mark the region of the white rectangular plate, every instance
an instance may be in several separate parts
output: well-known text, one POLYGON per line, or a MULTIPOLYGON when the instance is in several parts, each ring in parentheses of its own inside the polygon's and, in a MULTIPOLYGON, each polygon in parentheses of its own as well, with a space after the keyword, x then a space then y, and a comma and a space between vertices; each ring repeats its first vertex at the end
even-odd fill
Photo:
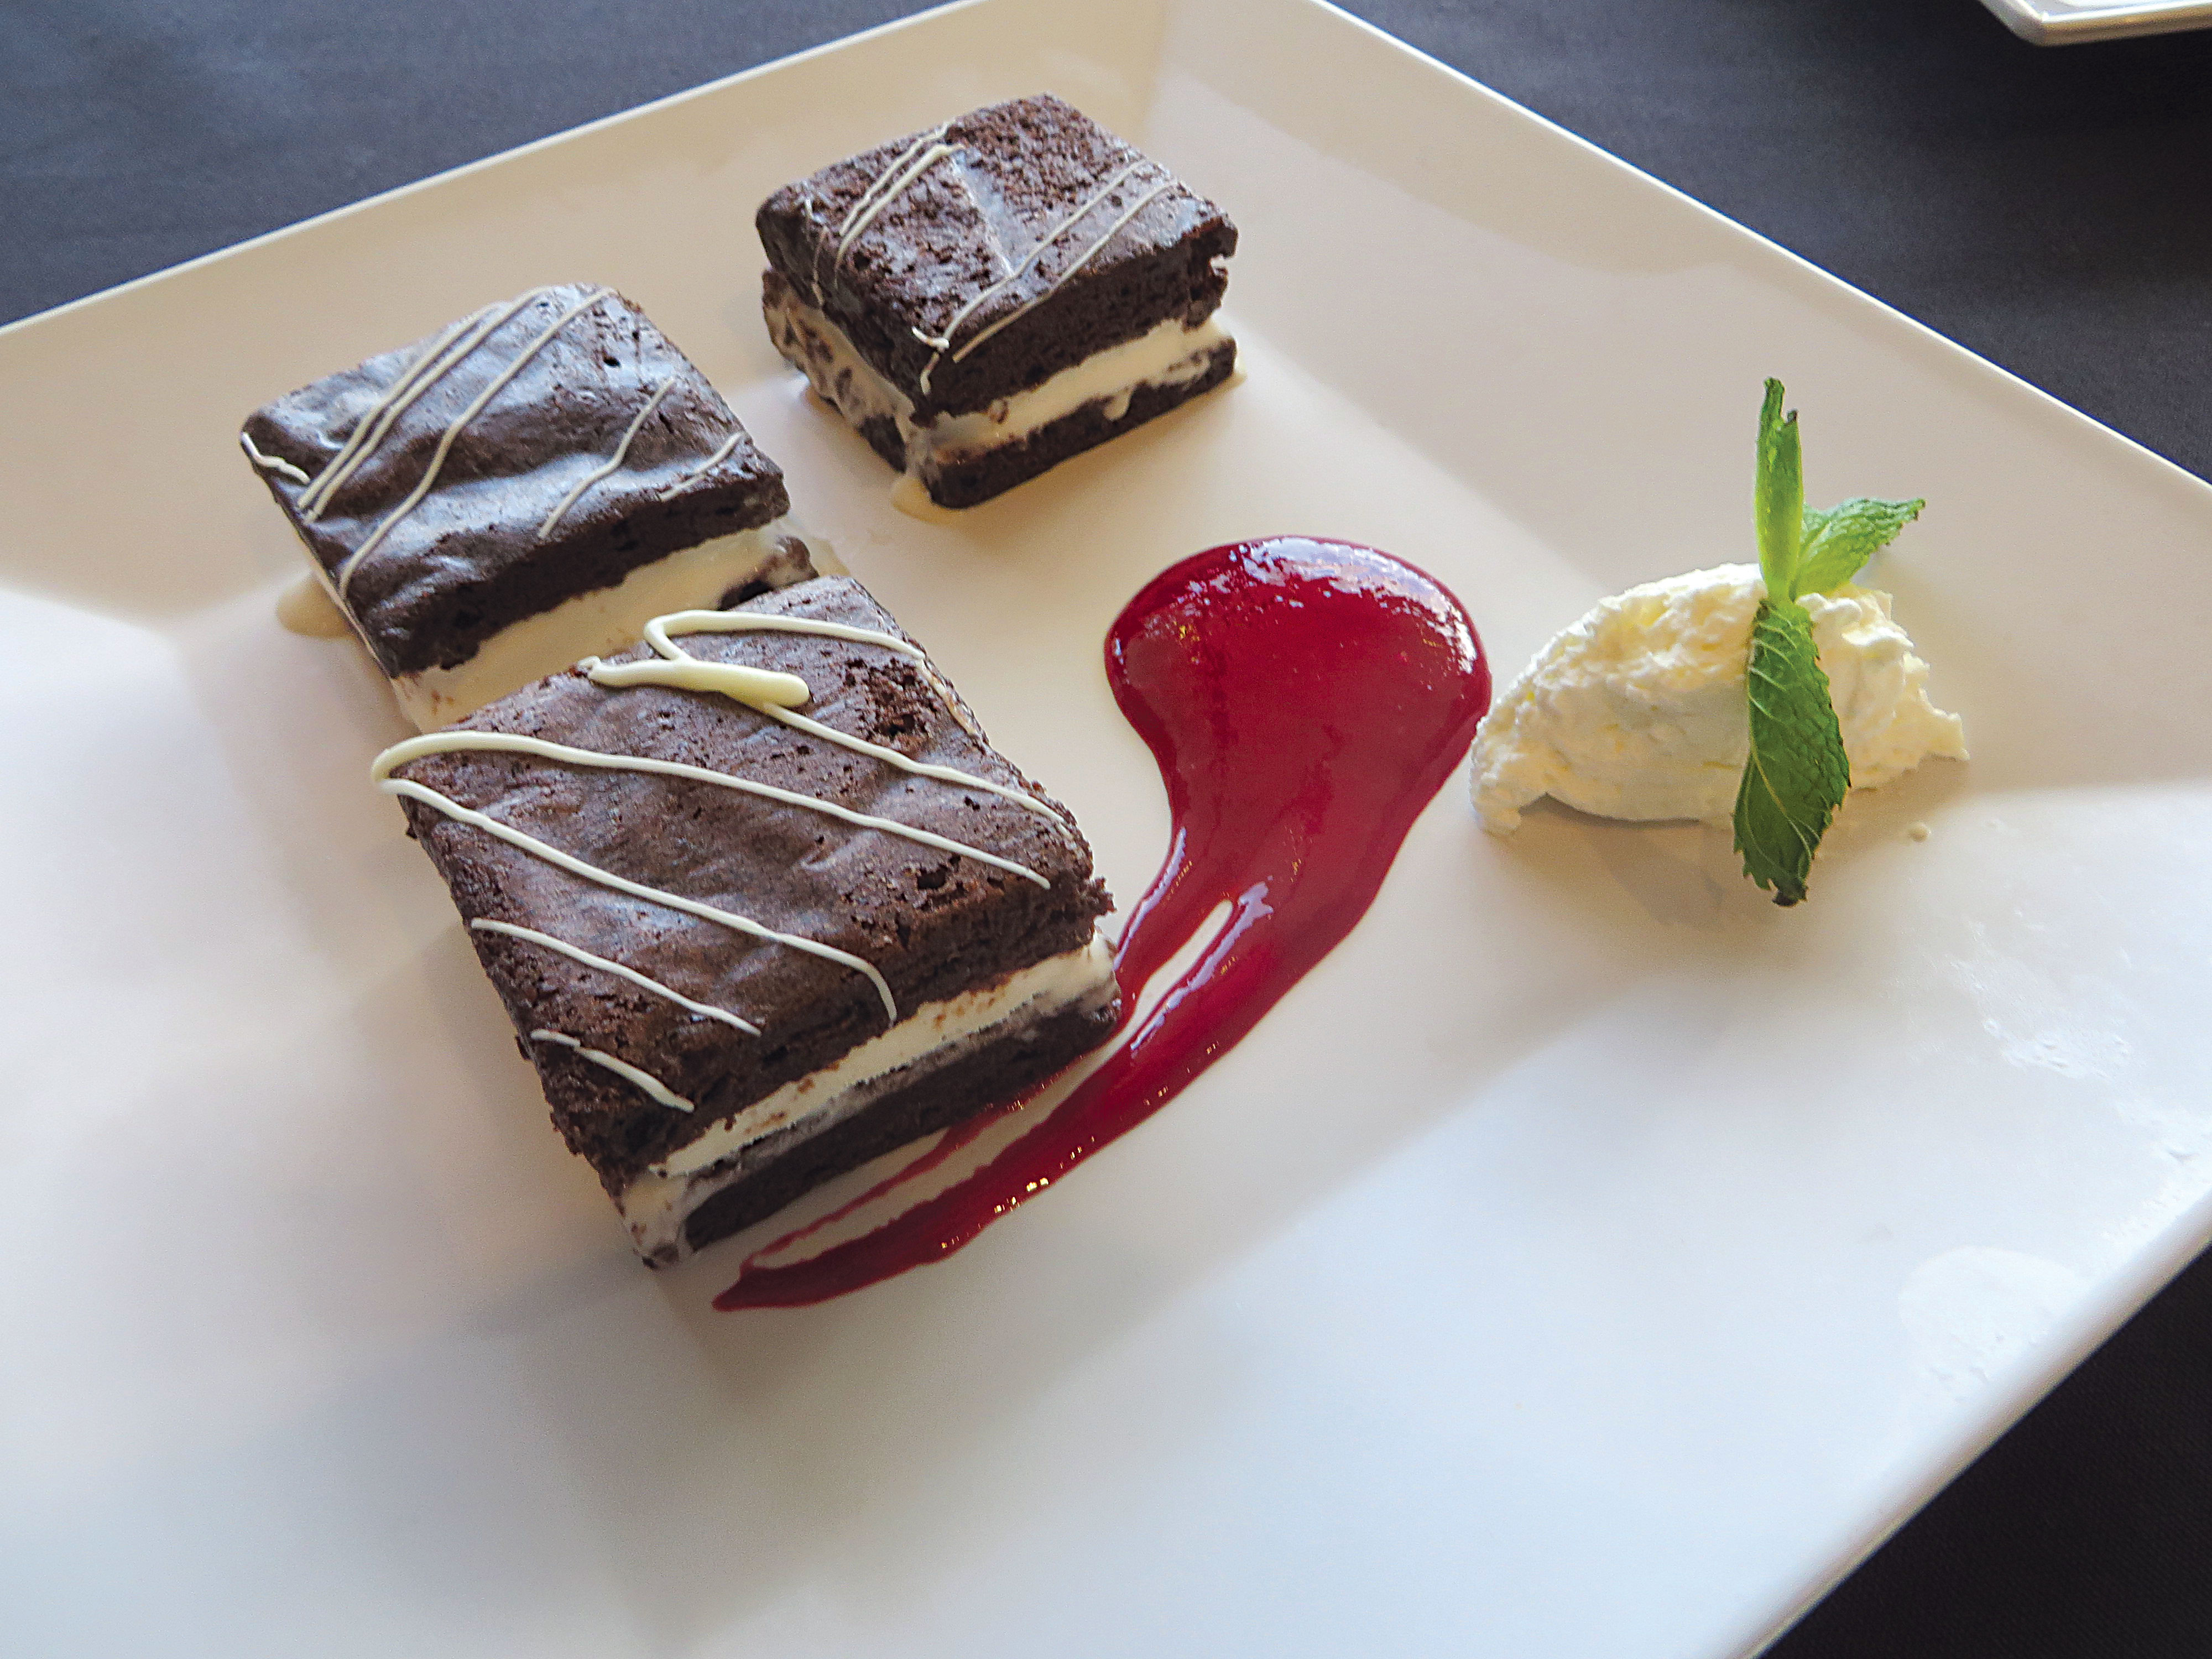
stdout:
POLYGON ((0 1606, 25 1652, 239 1656, 1278 1654, 1728 1655, 1753 1646, 1924 1498, 2188 1256, 2212 1220, 2203 984, 2212 920, 2212 639, 2194 592, 2212 528, 2205 486, 1571 137, 1311 0, 984 0, 688 95, 319 221, 0 334, 0 680, 7 696, 6 1113, 0 1144, 0 1606), (1480 835, 1456 784, 1432 804, 1364 924, 1240 1048, 1164 1115, 948 1263, 818 1310, 725 1318, 708 1310, 735 1252, 657 1278, 632 1261, 595 1182, 562 1150, 441 887, 363 769, 403 729, 353 648, 280 633, 270 606, 300 556, 234 443, 256 403, 532 283, 586 277, 619 284, 728 392, 811 520, 951 672, 1006 750, 1075 806, 1125 902, 1161 856, 1165 817, 1147 755, 1114 712, 1097 658, 1109 619, 1152 572, 1210 543, 1290 531, 1370 541, 1436 572, 1467 601, 1504 673, 1601 592, 1745 553, 1759 377, 1782 375, 1804 416, 1812 496, 1925 495, 1928 513, 1878 568, 1975 752, 1850 806, 1802 910, 1777 911, 1737 877, 1723 830, 1609 826, 1545 811, 1509 842, 1480 835), (1048 86, 1139 141, 1231 209, 1244 232, 1230 294, 1249 379, 942 528, 894 514, 879 462, 794 391, 757 325, 751 207, 772 185, 890 134, 1048 86))

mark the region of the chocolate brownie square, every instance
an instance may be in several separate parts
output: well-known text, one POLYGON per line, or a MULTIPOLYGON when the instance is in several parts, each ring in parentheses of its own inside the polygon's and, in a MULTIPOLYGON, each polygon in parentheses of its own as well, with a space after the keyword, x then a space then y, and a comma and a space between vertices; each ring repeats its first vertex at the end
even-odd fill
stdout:
POLYGON ((460 319, 434 336, 318 381, 255 410, 240 433, 243 447, 307 547, 315 573, 392 682, 403 708, 424 728, 443 723, 590 653, 630 645, 649 617, 811 575, 809 547, 787 520, 788 498, 779 468, 759 453, 715 389, 629 301, 604 286, 546 286, 460 319))
POLYGON ((991 106, 836 163, 771 195, 757 211, 757 226, 770 265, 763 278, 763 313, 776 348, 902 476, 901 490, 922 489, 939 507, 972 506, 1224 382, 1235 368, 1236 345, 1215 317, 1238 234, 1228 217, 1158 163, 1048 94, 991 106))
POLYGON ((644 648, 550 677, 442 731, 395 746, 376 766, 450 890, 569 1146, 597 1170, 646 1260, 659 1265, 745 1225, 865 1159, 1009 1099, 1106 1037, 1119 1006, 1109 954, 1094 926, 1110 903, 1072 817, 990 747, 971 712, 898 626, 848 577, 803 581, 732 608, 656 620, 644 648))

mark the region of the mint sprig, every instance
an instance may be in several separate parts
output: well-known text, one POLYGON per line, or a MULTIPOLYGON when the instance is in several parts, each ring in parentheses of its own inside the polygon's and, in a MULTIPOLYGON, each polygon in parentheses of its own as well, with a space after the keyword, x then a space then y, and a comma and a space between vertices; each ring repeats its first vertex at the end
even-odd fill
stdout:
POLYGON ((1824 512, 1804 508, 1801 559, 1797 573, 1797 593, 1826 593, 1850 580, 1875 552, 1895 538, 1923 508, 1925 501, 1894 501, 1855 497, 1824 512))
POLYGON ((1734 811, 1735 844, 1747 877, 1785 907, 1802 902, 1814 854, 1850 788, 1850 769, 1828 680, 1820 668, 1802 593, 1826 592, 1848 580, 1925 505, 1854 498, 1823 512, 1805 507, 1797 415, 1783 411, 1784 386, 1769 378, 1760 415, 1754 490, 1754 520, 1765 594, 1754 619, 1747 675, 1750 745, 1734 811))

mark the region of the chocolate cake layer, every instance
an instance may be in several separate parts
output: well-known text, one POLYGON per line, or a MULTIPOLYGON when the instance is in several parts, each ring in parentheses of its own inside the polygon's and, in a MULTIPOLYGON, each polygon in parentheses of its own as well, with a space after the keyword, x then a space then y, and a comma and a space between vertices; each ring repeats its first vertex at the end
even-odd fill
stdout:
POLYGON ((988 1042, 971 1047, 944 1066, 919 1069, 831 1127, 787 1146, 763 1147, 759 1175, 720 1186, 691 1209, 681 1225, 684 1244, 695 1250, 750 1225, 820 1184, 881 1155, 973 1115, 986 1106, 1012 1101, 1110 1037, 1115 1023, 1115 1000, 1109 994, 1015 1026, 988 1042))
POLYGON ((1072 411, 1005 443, 952 451, 939 457, 927 487, 931 499, 939 506, 958 508, 979 504, 1073 456, 1157 417, 1227 381, 1237 366, 1234 341, 1224 340, 1198 354, 1196 372, 1188 377, 1139 385, 1114 398, 1091 398, 1072 411))
POLYGON ((596 285, 556 285, 477 313, 422 341, 313 383, 252 413, 241 433, 249 456, 381 667, 392 678, 458 666, 508 626, 603 588, 676 551, 769 525, 789 508, 781 471, 758 452, 714 386, 626 298, 596 285))
MULTIPOLYGON (((936 452, 949 443, 1024 442, 1034 434, 1018 419, 1003 433, 980 432, 970 416, 1006 422, 1006 406, 1152 336, 1157 349, 1121 378, 1086 392, 1109 401, 1159 374, 1189 397, 1188 362, 1228 343, 1225 334, 1195 337, 1221 300, 1237 231, 1224 214, 1163 167, 1055 97, 1042 95, 993 106, 837 163, 773 194, 758 211, 756 222, 770 263, 763 300, 772 338, 891 463, 918 477, 940 502, 936 452), (803 335, 835 333, 828 350, 803 335), (839 396, 839 375, 859 394, 839 396), (946 422, 968 422, 948 439, 946 422)), ((1048 465, 1049 444, 1028 444, 1026 477, 1048 465)), ((1132 424, 1117 409, 1110 429, 1132 424)), ((1040 426, 1070 412, 1056 406, 1040 426)))
POLYGON ((382 761, 416 836, 445 878, 545 1091, 557 1127, 619 1201, 635 1185, 696 1184, 698 1201, 725 1189, 729 1171, 770 1193, 840 1158, 807 1143, 833 1128, 859 1161, 895 1123, 978 1110, 994 1097, 974 1091, 1023 1068, 1020 1045, 984 1058, 1026 1025, 1057 1032, 1042 1052, 1053 1067, 1078 1053, 1113 1001, 1093 923, 1110 905, 1080 834, 1061 810, 989 746, 972 714, 857 582, 821 577, 746 602, 724 622, 671 619, 670 654, 648 648, 545 679, 382 761), (716 690, 594 682, 692 670, 744 666, 799 676, 808 698, 787 718, 716 690), (892 645, 803 633, 689 631, 750 624, 854 628, 888 637, 892 645), (957 1042, 963 1066, 932 1066, 931 1054, 957 1042), (881 747, 907 765, 838 743, 830 733, 881 747), (945 1072, 943 1098, 921 1085, 933 1068, 945 1072), (1079 1030, 1054 1018, 1083 1007, 1079 1030), (781 794, 727 787, 732 778, 781 794))

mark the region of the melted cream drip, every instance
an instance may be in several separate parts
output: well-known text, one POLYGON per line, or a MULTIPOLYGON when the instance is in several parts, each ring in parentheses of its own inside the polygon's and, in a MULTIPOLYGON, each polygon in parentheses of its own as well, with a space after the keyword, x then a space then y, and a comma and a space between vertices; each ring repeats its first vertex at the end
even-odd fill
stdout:
POLYGON ((890 503, 896 511, 922 522, 949 526, 963 522, 963 510, 941 507, 928 495, 927 487, 918 472, 905 470, 894 479, 890 494, 890 503))
POLYGON ((569 1048, 580 1057, 623 1078, 659 1104, 688 1114, 695 1109, 691 1101, 673 1092, 652 1074, 599 1049, 589 1047, 568 1034, 542 1028, 531 1032, 532 1040, 553 1043, 569 1048))
POLYGON ((470 921, 471 929, 509 937, 541 945, 580 963, 623 979, 675 1003, 696 1015, 722 1022, 750 1036, 761 1035, 761 1028, 732 1012, 691 999, 657 980, 613 960, 599 956, 543 932, 514 924, 481 918, 470 921))
POLYGON ((331 597, 323 581, 315 574, 307 574, 287 586, 280 596, 276 607, 276 620, 289 631, 306 637, 331 638, 342 637, 353 630, 347 618, 331 597))
POLYGON ((304 485, 312 482, 308 475, 295 465, 280 458, 271 457, 260 451, 246 432, 241 430, 239 434, 240 443, 254 466, 265 471, 273 471, 304 485))
POLYGON ((560 501, 538 528, 537 539, 542 542, 575 502, 593 486, 620 469, 634 441, 646 422, 678 380, 672 374, 651 394, 624 432, 611 456, 578 483, 560 501))
POLYGON ((378 524, 362 544, 340 566, 336 584, 342 599, 347 597, 350 578, 361 562, 374 551, 391 531, 416 507, 434 486, 457 436, 571 319, 608 297, 613 290, 602 287, 593 289, 586 299, 570 306, 522 349, 521 352, 500 372, 445 430, 422 477, 410 493, 378 524))

